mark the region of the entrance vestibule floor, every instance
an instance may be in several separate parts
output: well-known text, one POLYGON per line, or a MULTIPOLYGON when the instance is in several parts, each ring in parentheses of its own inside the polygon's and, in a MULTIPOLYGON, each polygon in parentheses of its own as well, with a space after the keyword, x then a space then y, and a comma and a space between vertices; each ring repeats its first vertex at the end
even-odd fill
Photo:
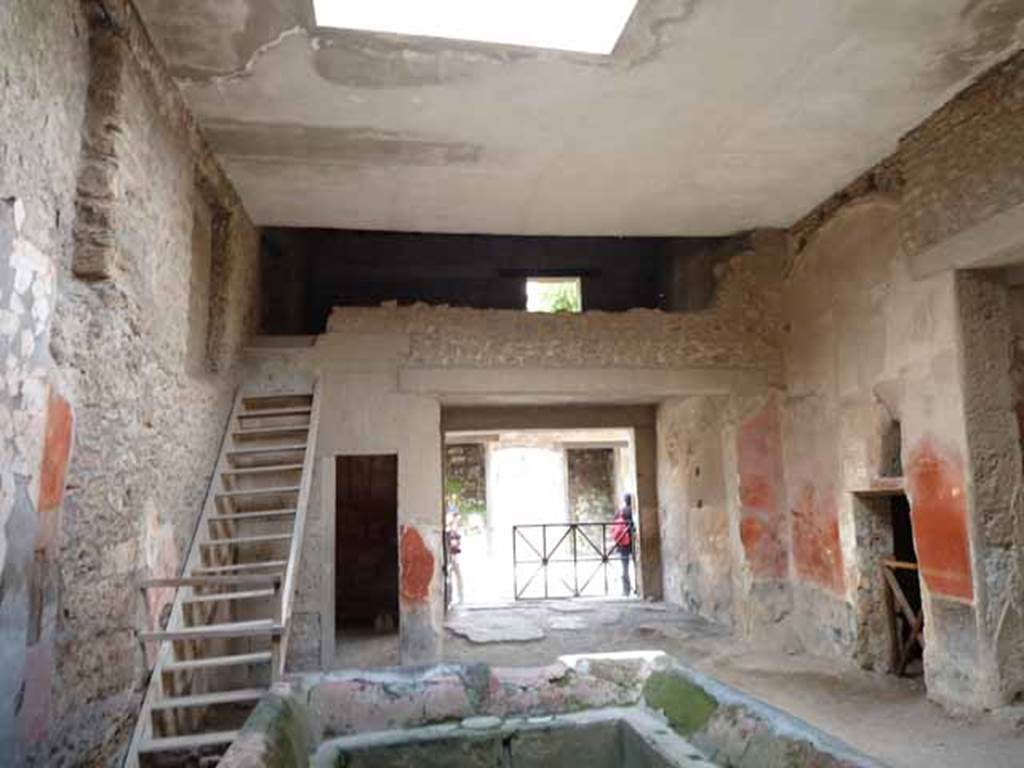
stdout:
MULTIPOLYGON (((450 662, 483 662, 496 666, 537 666, 552 663, 563 655, 630 650, 660 650, 763 701, 795 715, 894 768, 933 768, 937 766, 984 766, 988 768, 1019 768, 1024 750, 1024 707, 1008 708, 994 713, 960 717, 949 714, 923 696, 923 678, 905 679, 859 669, 852 664, 800 654, 768 653, 736 640, 728 630, 667 604, 633 600, 573 600, 542 603, 523 603, 500 607, 455 609, 448 614, 443 659, 450 662), (498 638, 512 630, 518 637, 544 635, 539 639, 524 641, 473 642, 459 635, 469 624, 498 638)), ((335 668, 365 668, 394 665, 398 656, 395 636, 340 637, 335 668)))

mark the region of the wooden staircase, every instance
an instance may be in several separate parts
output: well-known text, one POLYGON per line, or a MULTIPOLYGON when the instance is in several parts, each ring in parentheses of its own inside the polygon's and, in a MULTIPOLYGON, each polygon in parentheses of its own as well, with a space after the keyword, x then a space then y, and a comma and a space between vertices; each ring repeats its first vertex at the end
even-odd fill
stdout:
POLYGON ((283 671, 314 459, 319 405, 319 385, 310 393, 237 396, 215 473, 181 577, 151 579, 142 585, 143 590, 176 589, 166 629, 139 634, 155 664, 125 762, 127 768, 154 766, 215 765, 257 703, 283 671))

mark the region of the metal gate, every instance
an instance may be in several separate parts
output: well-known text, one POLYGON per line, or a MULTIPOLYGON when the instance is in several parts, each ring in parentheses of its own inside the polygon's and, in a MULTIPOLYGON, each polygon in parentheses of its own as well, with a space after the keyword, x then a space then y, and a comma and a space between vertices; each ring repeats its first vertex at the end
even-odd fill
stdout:
MULTIPOLYGON (((597 597, 622 594, 622 557, 610 536, 611 522, 595 523, 541 524, 512 526, 512 543, 515 600, 537 600, 579 597, 597 597)), ((636 569, 633 555, 626 555, 626 566, 629 570, 632 594, 636 588, 636 569)))

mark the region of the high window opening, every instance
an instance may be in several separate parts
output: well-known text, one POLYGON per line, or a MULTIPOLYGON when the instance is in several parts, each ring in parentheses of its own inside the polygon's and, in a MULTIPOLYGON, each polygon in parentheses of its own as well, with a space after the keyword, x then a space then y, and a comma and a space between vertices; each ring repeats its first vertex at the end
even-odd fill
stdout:
POLYGON ((434 0, 428 3, 421 0, 313 0, 317 25, 327 27, 502 44, 604 55, 611 54, 636 4, 636 0, 498 0, 434 0))
POLYGON ((580 277, 539 277, 537 278, 528 278, 526 282, 526 304, 528 312, 551 313, 578 313, 582 311, 582 289, 580 277))

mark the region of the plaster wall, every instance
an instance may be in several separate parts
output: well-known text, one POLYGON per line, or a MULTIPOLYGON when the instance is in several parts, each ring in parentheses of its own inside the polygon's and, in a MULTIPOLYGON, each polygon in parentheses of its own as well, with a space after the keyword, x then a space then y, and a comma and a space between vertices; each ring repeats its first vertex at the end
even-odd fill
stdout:
POLYGON ((885 461, 882 450, 887 422, 900 420, 905 491, 909 497, 924 590, 926 678, 930 697, 955 705, 991 706, 1008 701, 1021 687, 1019 578, 1020 568, 1020 428, 1014 413, 1019 406, 1013 273, 952 272, 957 267, 1015 263, 1024 252, 1019 223, 1024 173, 1019 146, 1024 56, 1018 54, 985 75, 903 139, 896 153, 792 227, 794 254, 786 282, 787 327, 784 417, 785 491, 791 512, 793 608, 804 647, 820 652, 852 655, 866 665, 875 664, 880 619, 870 612, 872 561, 865 546, 877 537, 876 505, 854 498, 857 490, 870 490, 885 461))
POLYGON ((787 389, 783 405, 785 488, 791 511, 793 601, 797 632, 804 647, 817 653, 861 656, 870 634, 879 632, 861 586, 879 576, 872 570, 862 570, 857 553, 858 521, 854 493, 873 488, 882 472, 884 434, 891 419, 901 422, 903 459, 924 589, 926 640, 926 678, 931 696, 951 700, 974 697, 979 658, 970 605, 974 596, 967 517, 963 504, 966 445, 955 278, 948 272, 914 282, 899 237, 900 209, 897 202, 872 196, 846 206, 821 228, 800 254, 786 285, 791 329, 785 346, 787 389))
POLYGON ((713 620, 731 625, 738 634, 772 647, 795 648, 791 632, 792 596, 788 570, 790 521, 782 478, 782 449, 778 394, 771 391, 753 395, 739 394, 668 399, 658 407, 658 481, 666 598, 713 620))
POLYGON ((309 0, 190 0, 188 13, 163 0, 137 0, 151 29, 260 225, 346 227, 417 232, 473 232, 568 235, 728 234, 756 226, 787 226, 802 212, 893 149, 898 138, 985 69, 1020 47, 1024 9, 1017 0, 863 0, 853 4, 799 0, 752 4, 746 0, 652 0, 640 3, 611 55, 604 56, 429 38, 398 39, 389 35, 317 28, 309 0))
MULTIPOLYGON (((649 311, 550 316, 508 311, 425 307, 335 308, 325 333, 310 344, 289 349, 281 339, 252 349, 246 386, 275 390, 304 386, 320 375, 324 396, 317 452, 318 465, 305 541, 289 664, 296 670, 332 664, 334 636, 333 602, 333 456, 339 453, 397 453, 399 466, 399 519, 402 556, 401 655, 405 664, 439 658, 442 614, 442 406, 494 403, 512 404, 627 403, 653 403, 668 393, 729 392, 739 386, 761 390, 779 374, 777 274, 782 255, 777 238, 765 235, 753 238, 751 247, 722 265, 715 300, 707 310, 678 315, 649 311), (613 388, 601 391, 600 381, 614 381, 613 388)), ((641 582, 645 596, 661 595, 661 565, 657 505, 655 428, 649 410, 643 423, 610 424, 634 428, 641 541, 641 582)), ((606 426, 610 423, 547 422, 537 409, 541 427, 606 426)), ((489 428, 463 410, 461 429, 489 428)), ((457 413, 443 427, 459 429, 457 413)), ((504 426, 530 428, 521 420, 504 426)))
POLYGON ((732 553, 730 546, 730 521, 724 473, 723 419, 728 397, 718 396, 673 399, 662 403, 658 409, 657 436, 659 519, 661 539, 665 599, 717 621, 731 623, 733 618, 732 553))
POLYGON ((297 671, 328 668, 334 663, 335 635, 335 459, 337 455, 396 454, 398 458, 398 496, 400 604, 400 657, 403 664, 418 664, 439 660, 443 615, 442 456, 441 407, 439 398, 405 393, 399 389, 398 369, 408 353, 408 340, 395 334, 352 336, 337 334, 320 336, 314 345, 291 351, 279 349, 256 352, 250 359, 247 389, 273 391, 309 389, 314 378, 320 377, 322 396, 314 478, 309 503, 288 656, 288 669, 297 671))

